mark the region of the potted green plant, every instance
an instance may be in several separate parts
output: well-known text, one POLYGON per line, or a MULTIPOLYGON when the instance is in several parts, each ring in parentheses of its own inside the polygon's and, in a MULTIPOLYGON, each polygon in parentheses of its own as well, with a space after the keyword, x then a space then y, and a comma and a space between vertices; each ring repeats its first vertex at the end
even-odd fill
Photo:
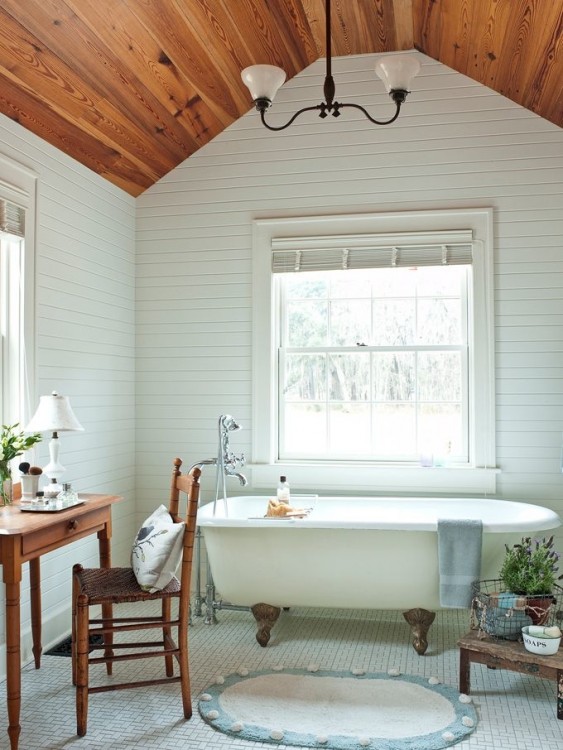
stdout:
POLYGON ((12 425, 2 425, 2 429, 0 435, 0 502, 4 505, 10 504, 12 497, 12 483, 10 462, 16 457, 21 455, 27 450, 40 441, 42 437, 40 433, 35 433, 27 435, 22 431, 16 431, 20 423, 16 423, 12 425))
POLYGON ((542 539, 526 537, 512 547, 506 545, 506 554, 499 574, 505 590, 527 598, 526 611, 536 624, 543 624, 546 620, 546 613, 554 600, 554 588, 557 581, 562 579, 563 575, 557 576, 560 554, 553 549, 554 543, 554 536, 542 539))

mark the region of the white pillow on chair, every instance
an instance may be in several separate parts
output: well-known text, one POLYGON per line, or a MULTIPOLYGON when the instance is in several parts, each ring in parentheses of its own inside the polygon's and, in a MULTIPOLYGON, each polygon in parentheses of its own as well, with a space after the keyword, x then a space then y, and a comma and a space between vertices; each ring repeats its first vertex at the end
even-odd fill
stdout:
POLYGON ((165 588, 172 579, 181 560, 183 547, 183 537, 185 524, 181 522, 175 523, 164 505, 161 505, 144 521, 134 541, 131 552, 131 566, 141 588, 152 593, 165 588))

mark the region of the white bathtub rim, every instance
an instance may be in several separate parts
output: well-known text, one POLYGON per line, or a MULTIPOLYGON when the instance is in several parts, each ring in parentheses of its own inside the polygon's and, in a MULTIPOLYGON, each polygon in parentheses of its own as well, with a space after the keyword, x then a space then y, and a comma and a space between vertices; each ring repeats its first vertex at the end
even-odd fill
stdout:
POLYGON ((348 529, 365 530, 372 529, 402 531, 437 531, 437 524, 439 519, 481 519, 484 533, 521 533, 548 532, 556 529, 563 524, 558 514, 549 508, 526 502, 482 498, 374 497, 315 497, 311 504, 311 496, 293 499, 292 504, 296 507, 315 507, 306 518, 270 519, 263 517, 269 496, 237 496, 227 499, 227 516, 222 498, 217 503, 213 515, 213 501, 201 507, 198 512, 198 525, 202 527, 322 529, 348 529), (370 510, 388 508, 394 512, 395 517, 381 518, 346 518, 346 503, 355 503, 361 513, 365 514, 370 510), (335 518, 321 518, 314 512, 328 502, 333 504, 342 502, 342 514, 335 518), (409 510, 414 511, 415 518, 398 517, 402 513, 406 514, 409 510), (429 511, 428 504, 435 505, 435 510, 429 511), (493 510, 497 513, 490 517, 493 510), (426 517, 420 517, 421 511, 426 517))

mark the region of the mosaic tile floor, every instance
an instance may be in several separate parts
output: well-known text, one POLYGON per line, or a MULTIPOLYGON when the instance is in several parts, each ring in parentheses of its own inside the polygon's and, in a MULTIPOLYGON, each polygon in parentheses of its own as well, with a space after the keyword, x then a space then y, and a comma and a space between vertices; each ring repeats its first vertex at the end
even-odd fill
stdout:
MULTIPOLYGON (((418 656, 410 644, 410 630, 399 612, 366 612, 300 608, 283 613, 274 630, 269 646, 263 649, 256 643, 254 621, 250 613, 237 611, 218 612, 219 625, 206 626, 201 618, 195 618, 190 631, 190 658, 194 704, 196 698, 218 674, 227 674, 240 668, 263 669, 282 663, 287 667, 306 667, 313 662, 322 669, 343 670, 361 667, 374 672, 397 668, 403 672, 424 676, 435 675, 451 686, 458 685, 458 654, 455 640, 468 630, 468 613, 452 610, 438 613, 430 632, 430 645, 425 657, 418 656)), ((70 683, 70 658, 44 655, 39 672, 30 663, 23 668, 20 750, 57 750, 64 747, 79 750, 138 750, 142 748, 161 750, 211 750, 272 748, 272 745, 234 740, 217 732, 201 721, 196 707, 189 723, 181 719, 181 704, 177 686, 145 688, 91 695, 88 734, 83 739, 75 736, 74 691, 70 683)), ((556 719, 555 683, 530 676, 472 665, 472 694, 479 718, 478 727, 468 740, 455 745, 456 750, 561 750, 563 746, 563 722, 556 719)), ((0 684, 0 748, 7 748, 5 684, 0 684)), ((143 669, 147 674, 160 668, 151 662, 134 662, 114 669, 119 676, 143 669)))

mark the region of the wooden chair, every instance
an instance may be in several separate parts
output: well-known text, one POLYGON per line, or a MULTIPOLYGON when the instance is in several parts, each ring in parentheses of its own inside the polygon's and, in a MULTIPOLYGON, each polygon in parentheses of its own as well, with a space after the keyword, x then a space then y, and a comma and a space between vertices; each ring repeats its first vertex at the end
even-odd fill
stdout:
POLYGON ((87 730, 88 698, 90 693, 180 681, 184 716, 188 720, 192 714, 188 656, 188 630, 190 585, 199 492, 200 468, 195 468, 188 474, 181 475, 182 460, 176 458, 174 462, 168 509, 174 521, 184 520, 179 514, 180 493, 187 494, 187 509, 183 539, 183 552, 179 578, 175 577, 163 590, 149 593, 141 589, 131 568, 86 569, 76 564, 73 569, 72 616, 72 674, 76 692, 77 735, 84 736, 87 730), (94 687, 89 686, 89 665, 94 664, 106 664, 107 675, 112 675, 112 664, 131 659, 151 658, 164 657, 166 677, 134 682, 112 683, 94 687), (154 616, 113 617, 112 605, 124 603, 137 603, 141 605, 154 600, 161 600, 161 615, 154 616), (154 628, 162 630, 162 641, 154 641, 114 643, 114 634, 154 628), (90 619, 90 606, 102 606, 102 619, 90 619), (172 618, 172 599, 178 599, 176 619, 172 618), (103 648, 103 656, 89 657, 89 651, 103 648), (179 676, 174 676, 173 656, 179 663, 179 676), (94 646, 92 636, 102 636, 104 642, 94 646), (177 640, 172 639, 173 628, 177 628, 177 640), (128 653, 114 654, 118 649, 127 649, 128 653))

